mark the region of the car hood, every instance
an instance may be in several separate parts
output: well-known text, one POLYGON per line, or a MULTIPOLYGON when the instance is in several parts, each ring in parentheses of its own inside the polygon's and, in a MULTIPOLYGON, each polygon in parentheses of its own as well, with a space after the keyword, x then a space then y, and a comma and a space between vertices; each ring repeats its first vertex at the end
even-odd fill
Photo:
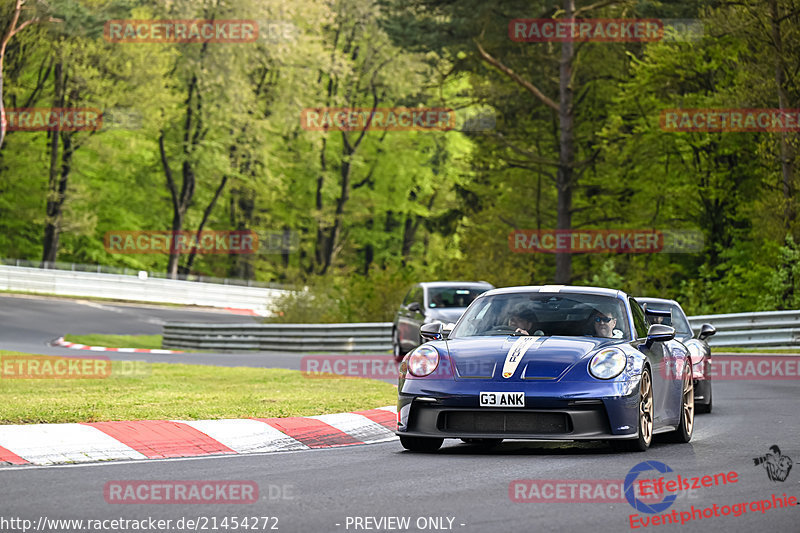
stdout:
MULTIPOLYGON (((498 336, 458 338, 447 341, 447 348, 455 370, 455 379, 539 380, 551 380, 559 378, 570 368, 597 349, 605 345, 619 344, 620 340, 589 337, 560 337, 554 336, 532 337, 498 336), (504 368, 507 358, 512 350, 523 353, 511 376, 503 377, 504 368)), ((512 370, 507 367, 506 371, 512 370)))

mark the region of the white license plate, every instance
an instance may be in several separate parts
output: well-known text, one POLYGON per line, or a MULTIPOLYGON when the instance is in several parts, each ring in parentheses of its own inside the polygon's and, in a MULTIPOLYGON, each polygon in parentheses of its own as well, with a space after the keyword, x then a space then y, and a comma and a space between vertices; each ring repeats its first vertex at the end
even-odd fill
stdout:
POLYGON ((525 407, 525 396, 523 392, 480 392, 480 407, 525 407))

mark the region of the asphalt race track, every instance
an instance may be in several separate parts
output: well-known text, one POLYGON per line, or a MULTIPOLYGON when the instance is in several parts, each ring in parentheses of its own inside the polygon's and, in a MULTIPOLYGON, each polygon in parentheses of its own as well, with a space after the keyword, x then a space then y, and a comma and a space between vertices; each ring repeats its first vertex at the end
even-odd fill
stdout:
MULTIPOLYGON (((32 296, 0 295, 0 347, 4 350, 70 357, 84 357, 88 352, 66 348, 50 346, 50 342, 65 334, 82 334, 97 333, 129 335, 161 334, 163 322, 170 321, 202 323, 253 323, 260 318, 233 314, 225 311, 194 310, 189 308, 101 303, 95 301, 56 299, 32 296)), ((103 356, 111 359, 232 366, 268 367, 294 369, 300 369, 301 354, 287 354, 282 352, 157 354, 101 352, 103 356)))
MULTIPOLYGON (((777 381, 717 381, 714 386, 714 413, 697 416, 694 437, 689 444, 668 444, 656 439, 649 452, 617 454, 599 444, 505 442, 490 452, 452 440, 434 455, 404 452, 398 442, 274 454, 41 467, 0 467, 0 531, 23 531, 2 519, 28 519, 36 526, 41 518, 90 520, 133 519, 173 520, 169 531, 245 531, 233 528, 231 517, 278 517, 249 523, 248 531, 326 532, 349 531, 574 532, 631 531, 630 515, 638 519, 676 512, 676 516, 716 505, 718 511, 746 502, 747 511, 739 516, 713 516, 675 524, 639 526, 638 531, 800 532, 800 507, 770 509, 750 503, 782 496, 800 498, 800 385, 797 380, 777 381), (631 469, 645 460, 663 462, 673 470, 666 479, 694 477, 736 472, 735 482, 680 492, 674 504, 655 515, 637 511, 625 500, 605 503, 576 502, 553 492, 554 502, 514 502, 509 489, 515 480, 535 480, 544 497, 547 480, 623 480, 631 469), (105 483, 124 480, 245 480, 258 484, 260 499, 254 504, 109 504, 104 495, 105 483), (785 481, 770 481, 763 465, 755 465, 753 459, 764 455, 776 444, 794 466, 785 481), (409 527, 400 529, 391 517, 409 517, 409 527), (179 519, 198 521, 193 527, 175 528, 179 519)), ((250 320, 246 317, 178 310, 148 309, 103 304, 103 309, 75 302, 5 297, 0 298, 0 341, 5 349, 72 356, 74 350, 47 348, 44 343, 64 333, 159 333, 158 320, 250 320)), ((268 355, 198 354, 152 357, 156 360, 261 366, 274 366, 268 355)), ((101 531, 73 526, 54 531, 101 531)), ((639 479, 659 477, 652 471, 639 479)))

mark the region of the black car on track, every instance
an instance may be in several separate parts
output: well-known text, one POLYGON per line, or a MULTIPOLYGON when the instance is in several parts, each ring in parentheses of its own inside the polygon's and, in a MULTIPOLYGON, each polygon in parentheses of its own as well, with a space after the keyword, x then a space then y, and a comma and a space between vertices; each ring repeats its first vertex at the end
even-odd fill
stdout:
POLYGON ((424 324, 432 322, 441 322, 445 325, 457 322, 465 310, 477 296, 495 287, 487 282, 438 281, 417 283, 409 290, 395 316, 392 331, 392 344, 394 356, 399 362, 406 353, 423 343, 418 329, 424 324))
POLYGON ((675 339, 683 343, 690 352, 695 393, 695 404, 697 412, 710 413, 712 409, 711 356, 711 352, 707 339, 717 332, 712 324, 703 324, 695 337, 688 319, 682 308, 676 301, 672 300, 657 298, 637 297, 636 300, 643 306, 649 324, 659 323, 673 327, 676 332, 675 339))

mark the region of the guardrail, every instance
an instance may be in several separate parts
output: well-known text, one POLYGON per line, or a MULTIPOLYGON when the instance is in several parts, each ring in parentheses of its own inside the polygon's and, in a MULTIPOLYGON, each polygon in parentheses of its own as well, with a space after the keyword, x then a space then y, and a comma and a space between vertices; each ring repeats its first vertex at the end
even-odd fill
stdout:
POLYGON ((276 298, 289 292, 284 290, 186 281, 113 274, 43 269, 0 265, 0 290, 11 290, 67 296, 110 298, 134 301, 194 305, 227 308, 249 309, 261 315, 268 315, 271 303, 276 298))
MULTIPOLYGON (((249 350, 301 352, 328 352, 387 353, 391 348, 391 335, 392 323, 311 324, 194 324, 172 322, 165 325, 163 347, 170 349, 191 349, 224 351, 249 350)), ((688 317, 693 330, 698 331, 703 323, 712 323, 717 329, 717 333, 708 340, 711 347, 750 346, 800 346, 800 311, 778 311, 772 312, 707 315, 688 317)))
POLYGON ((291 290, 295 290, 294 286, 279 283, 258 281, 249 279, 231 278, 220 278, 201 274, 185 273, 178 273, 176 279, 165 272, 146 270, 123 266, 116 266, 92 264, 86 264, 67 262, 47 262, 18 259, 0 258, 0 265, 41 269, 127 275, 139 276, 143 271, 147 278, 175 279, 186 281, 241 286, 291 290))
MULTIPOLYGON (((387 353, 391 348, 391 322, 381 323, 332 324, 230 324, 226 325, 206 324, 168 323, 164 326, 164 348, 215 350, 252 350, 300 352, 336 352, 387 353)), ((717 329, 717 333, 708 340, 711 347, 752 346, 800 346, 800 311, 778 311, 773 312, 706 315, 689 317, 692 328, 697 332, 703 323, 712 323, 717 329)))
POLYGON ((727 347, 739 346, 744 347, 759 346, 768 347, 800 345, 800 310, 707 315, 688 317, 692 328, 697 333, 703 323, 710 323, 717 329, 717 333, 708 339, 709 345, 713 347, 727 347))
POLYGON ((267 351, 385 353, 391 349, 391 322, 380 323, 323 324, 200 324, 169 322, 164 325, 163 348, 173 348, 228 351, 233 350, 258 350, 267 351))

